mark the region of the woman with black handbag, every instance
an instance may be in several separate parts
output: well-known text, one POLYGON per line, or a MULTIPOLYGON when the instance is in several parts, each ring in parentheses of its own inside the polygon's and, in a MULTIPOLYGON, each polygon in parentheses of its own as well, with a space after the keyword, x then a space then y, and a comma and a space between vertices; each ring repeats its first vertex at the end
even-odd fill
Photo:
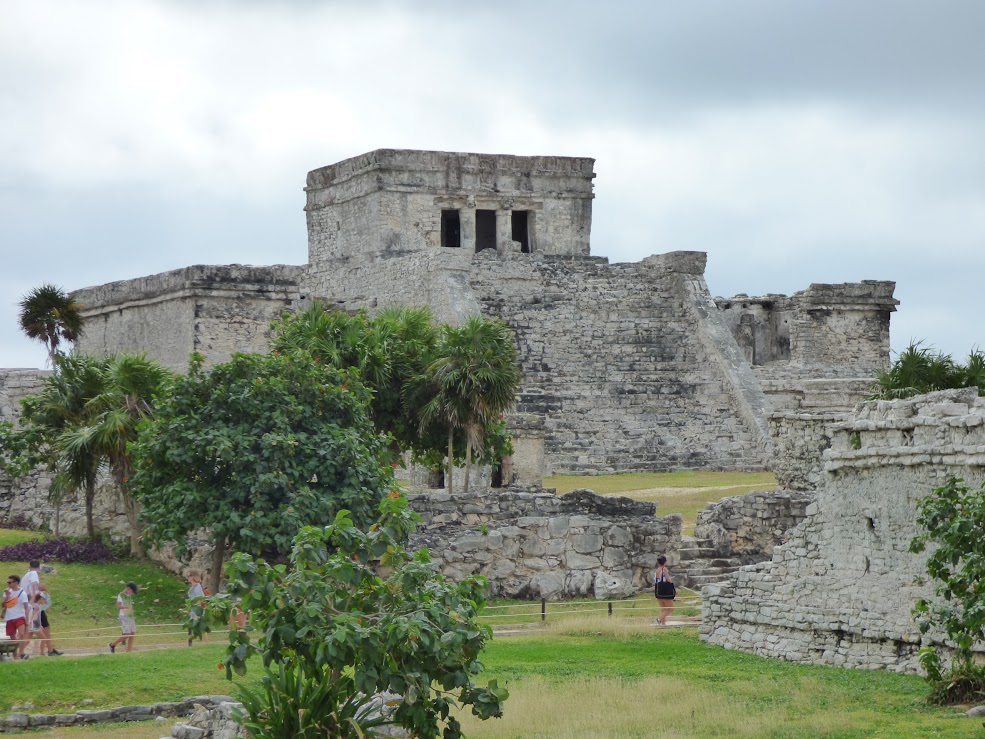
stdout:
POLYGON ((668 618, 674 610, 674 600, 676 596, 676 589, 673 583, 671 575, 666 565, 667 560, 665 556, 660 556, 657 561, 658 565, 654 578, 655 586, 655 594, 661 607, 661 612, 657 624, 666 627, 668 618))

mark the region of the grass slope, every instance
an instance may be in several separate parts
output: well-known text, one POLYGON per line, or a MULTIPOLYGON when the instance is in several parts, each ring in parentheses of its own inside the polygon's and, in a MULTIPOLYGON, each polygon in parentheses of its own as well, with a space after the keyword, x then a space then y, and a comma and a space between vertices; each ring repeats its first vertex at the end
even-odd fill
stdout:
POLYGON ((657 503, 657 515, 681 514, 684 519, 683 534, 692 535, 698 512, 704 509, 708 503, 758 490, 772 490, 776 488, 776 479, 772 473, 714 472, 710 471, 684 471, 669 473, 633 473, 599 476, 572 476, 558 475, 545 479, 544 486, 555 488, 560 495, 579 488, 588 488, 601 495, 621 495, 638 500, 657 503))

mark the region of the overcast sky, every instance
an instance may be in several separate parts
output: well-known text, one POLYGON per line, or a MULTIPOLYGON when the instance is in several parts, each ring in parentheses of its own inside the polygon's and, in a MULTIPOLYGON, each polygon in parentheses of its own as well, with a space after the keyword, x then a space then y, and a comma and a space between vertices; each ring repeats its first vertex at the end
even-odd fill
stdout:
POLYGON ((720 0, 612 2, 431 2, 204 0, 0 0, 0 366, 43 366, 46 352, 18 334, 16 304, 28 289, 48 281, 69 290, 201 263, 302 264, 307 261, 303 187, 306 171, 376 148, 412 148, 501 153, 588 156, 597 158, 592 253, 633 262, 654 253, 685 249, 708 251, 707 281, 713 295, 792 293, 816 282, 895 279, 900 306, 892 321, 893 348, 921 338, 959 358, 985 342, 979 320, 985 252, 985 1, 884 0, 720 0))

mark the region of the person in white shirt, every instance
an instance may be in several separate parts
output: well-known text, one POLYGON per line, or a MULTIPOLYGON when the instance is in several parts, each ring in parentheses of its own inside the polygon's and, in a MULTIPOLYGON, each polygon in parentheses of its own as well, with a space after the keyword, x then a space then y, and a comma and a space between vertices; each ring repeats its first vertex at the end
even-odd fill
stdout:
POLYGON ((40 581, 39 573, 40 569, 40 561, 33 560, 29 562, 30 569, 21 580, 21 586, 27 595, 32 611, 27 617, 27 621, 30 626, 36 619, 40 621, 40 632, 41 640, 39 646, 39 655, 44 656, 60 656, 64 653, 54 648, 51 640, 50 625, 47 613, 47 606, 43 609, 34 607, 38 593, 46 593, 45 600, 50 606, 50 597, 47 593, 47 589, 40 581))
POLYGON ((5 630, 8 638, 18 643, 15 659, 27 659, 24 654, 27 644, 26 634, 27 630, 27 621, 26 621, 28 601, 27 595, 21 587, 21 578, 16 575, 10 575, 7 580, 8 588, 4 591, 3 604, 3 617, 5 621, 5 630))

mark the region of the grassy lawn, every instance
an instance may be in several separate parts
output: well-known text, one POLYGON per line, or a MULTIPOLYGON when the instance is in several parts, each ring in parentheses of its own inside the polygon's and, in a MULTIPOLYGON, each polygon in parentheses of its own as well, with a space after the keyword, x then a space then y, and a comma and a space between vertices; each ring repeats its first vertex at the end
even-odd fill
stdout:
MULTIPOLYGON (((37 532, 14 529, 0 529, 0 547, 4 547, 35 539, 40 536, 37 532)), ((22 575, 24 573, 17 573, 22 575)))
MULTIPOLYGON (((693 629, 654 630, 601 619, 573 619, 535 633, 493 640, 482 657, 487 669, 480 681, 496 678, 511 689, 504 719, 485 722, 461 716, 470 737, 689 737, 720 736, 761 737, 981 737, 981 721, 959 717, 957 709, 932 708, 924 703, 925 687, 921 678, 888 673, 817 667, 768 660, 701 644, 693 629)), ((113 656, 101 655, 69 660, 42 660, 0 664, 0 712, 27 699, 35 702, 35 711, 68 711, 81 708, 84 698, 94 700, 92 708, 168 700, 198 694, 231 694, 232 687, 216 667, 224 652, 218 644, 191 649, 176 649, 113 656)), ((114 728, 54 730, 38 734, 51 737, 160 737, 163 726, 136 725, 114 728)), ((252 664, 248 680, 257 680, 259 664, 252 664)))
MULTIPOLYGON (((52 658, 0 663, 0 713, 7 713, 12 706, 28 701, 35 705, 31 712, 69 713, 74 711, 180 700, 189 696, 207 694, 230 695, 234 688, 225 678, 225 671, 216 668, 225 659, 225 646, 218 643, 187 648, 164 649, 113 655, 108 654, 80 657, 52 658)), ((252 682, 259 679, 259 663, 255 664, 246 679, 252 682)))
POLYGON ((683 471, 670 473, 634 473, 599 476, 576 476, 558 475, 545 479, 544 486, 557 489, 558 494, 564 494, 578 488, 588 488, 601 495, 621 495, 638 500, 657 503, 657 515, 681 514, 684 519, 683 534, 692 535, 698 512, 704 509, 708 503, 758 490, 771 490, 776 488, 775 475, 767 472, 746 473, 738 472, 683 471))
POLYGON ((981 736, 981 721, 956 716, 958 710, 931 708, 924 703, 925 687, 921 678, 887 673, 816 667, 773 661, 701 644, 694 630, 619 632, 603 624, 580 626, 572 623, 548 634, 495 640, 483 657, 488 676, 507 684, 511 692, 504 719, 484 722, 463 715, 466 734, 472 737, 679 737, 730 736, 753 737, 895 737, 899 736, 950 737, 981 736))

